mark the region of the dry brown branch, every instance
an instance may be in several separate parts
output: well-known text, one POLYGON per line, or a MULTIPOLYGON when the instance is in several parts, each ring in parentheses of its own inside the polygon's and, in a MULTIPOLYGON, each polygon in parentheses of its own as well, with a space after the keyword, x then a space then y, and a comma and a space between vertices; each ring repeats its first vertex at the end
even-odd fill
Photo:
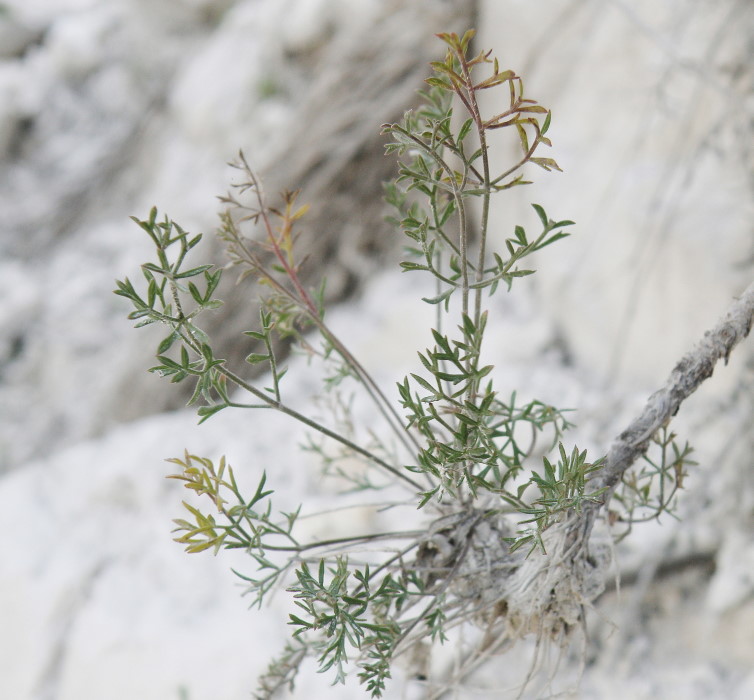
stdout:
POLYGON ((734 347, 749 334, 754 316, 754 282, 730 307, 728 311, 713 329, 706 332, 696 348, 685 355, 672 371, 664 387, 652 394, 642 412, 614 442, 609 450, 605 468, 598 472, 590 483, 598 489, 604 487, 609 489, 601 505, 607 502, 612 491, 626 471, 647 448, 652 436, 676 414, 682 402, 687 398, 707 379, 712 375, 715 365, 720 359, 724 359, 726 364, 734 347))
POLYGON ((559 639, 568 629, 583 622, 583 607, 591 603, 604 588, 607 569, 610 560, 609 547, 590 541, 594 523, 626 471, 647 449, 654 434, 671 420, 681 405, 712 373, 717 362, 722 359, 727 363, 733 348, 749 334, 754 316, 754 282, 732 305, 715 327, 705 333, 701 341, 677 363, 663 387, 651 395, 641 413, 615 440, 609 450, 605 465, 589 482, 588 492, 606 489, 599 501, 586 503, 580 513, 572 512, 544 533, 548 555, 534 555, 527 558, 513 574, 502 582, 501 598, 507 602, 508 631, 519 637, 533 632, 541 639, 559 639))

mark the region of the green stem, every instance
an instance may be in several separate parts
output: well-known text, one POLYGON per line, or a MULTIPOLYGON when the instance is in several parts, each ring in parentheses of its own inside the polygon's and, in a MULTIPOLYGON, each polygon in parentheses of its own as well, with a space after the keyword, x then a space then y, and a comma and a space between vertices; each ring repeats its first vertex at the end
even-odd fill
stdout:
POLYGON ((306 426, 316 430, 322 434, 333 439, 359 454, 365 457, 378 466, 384 469, 419 491, 423 490, 421 486, 407 475, 383 460, 373 453, 282 403, 274 399, 244 380, 220 364, 216 370, 237 385, 258 398, 272 408, 295 419, 306 426))
MULTIPOLYGON (((484 191, 482 202, 482 211, 480 225, 480 236, 475 278, 476 286, 482 282, 486 253, 486 243, 490 204, 491 190, 489 157, 486 139, 486 130, 481 115, 467 59, 462 49, 458 53, 468 98, 465 102, 475 125, 478 134, 482 156, 483 171, 481 184, 484 191)), ((474 326, 479 325, 481 315, 482 289, 478 285, 475 292, 474 311, 474 326)), ((473 388, 474 393, 478 388, 478 380, 473 388)))
POLYGON ((265 544, 264 549, 271 551, 291 552, 298 553, 313 549, 319 549, 323 547, 346 544, 355 546, 359 544, 383 540, 406 539, 417 539, 426 534, 424 531, 399 531, 397 532, 385 532, 369 535, 334 538, 327 540, 321 540, 304 545, 288 546, 274 546, 265 544))
POLYGON ((297 274, 277 246, 257 178, 251 170, 242 155, 242 162, 255 192, 260 212, 263 219, 268 238, 273 246, 277 258, 294 287, 294 293, 277 280, 262 264, 237 235, 233 239, 245 256, 245 262, 280 294, 284 296, 302 310, 341 357, 353 370, 387 424, 409 453, 413 455, 422 448, 415 437, 406 428, 401 417, 369 373, 356 359, 324 322, 313 300, 303 287, 297 274))

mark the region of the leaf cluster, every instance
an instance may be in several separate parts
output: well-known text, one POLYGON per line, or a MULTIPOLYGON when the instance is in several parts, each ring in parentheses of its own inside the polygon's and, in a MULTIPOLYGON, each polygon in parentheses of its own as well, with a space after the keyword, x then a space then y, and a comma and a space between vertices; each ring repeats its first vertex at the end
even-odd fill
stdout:
POLYGON ((185 545, 185 551, 192 554, 212 548, 215 555, 222 549, 244 549, 266 574, 260 579, 243 578, 253 585, 249 588, 257 595, 252 605, 260 605, 265 595, 276 583, 286 569, 269 559, 273 552, 299 552, 300 546, 292 534, 300 509, 289 513, 280 513, 281 518, 276 523, 272 518, 272 504, 268 497, 275 492, 265 489, 267 476, 264 471, 253 495, 249 498, 244 497, 237 483, 233 470, 222 456, 216 468, 212 460, 185 452, 184 459, 172 458, 168 461, 180 467, 180 471, 167 477, 184 482, 185 487, 198 495, 211 499, 214 512, 205 513, 187 501, 183 501, 184 507, 192 517, 193 521, 180 518, 173 521, 176 526, 174 532, 183 533, 174 540, 185 545))
POLYGON ((615 536, 618 542, 630 534, 634 524, 659 519, 664 512, 675 518, 677 494, 683 487, 687 474, 686 467, 698 464, 690 457, 694 450, 687 441, 681 446, 677 440, 677 435, 666 426, 652 437, 650 451, 642 455, 641 461, 623 474, 620 484, 613 497, 614 505, 607 514, 611 525, 622 526, 623 531, 615 536))
POLYGON ((136 321, 136 328, 160 322, 170 328, 169 334, 159 342, 156 352, 158 363, 149 370, 176 383, 191 377, 195 380, 195 389, 189 401, 190 406, 201 398, 208 404, 199 409, 200 416, 205 419, 221 408, 231 403, 226 390, 226 379, 219 370, 224 361, 214 356, 209 337, 196 323, 196 318, 205 311, 218 309, 223 301, 213 298, 223 271, 209 264, 185 268, 187 254, 202 240, 202 234, 192 236, 173 221, 166 217, 159 222, 157 209, 153 207, 146 221, 131 217, 154 242, 157 261, 144 263, 141 269, 147 284, 146 294, 140 295, 130 280, 117 281, 116 294, 129 300, 135 309, 127 317, 136 321), (179 356, 174 358, 166 354, 177 342, 180 346, 179 356))
POLYGON ((604 460, 600 459, 593 463, 587 462, 587 453, 574 446, 570 456, 560 442, 558 463, 554 465, 544 456, 543 461, 544 470, 541 474, 535 471, 532 475, 531 481, 519 488, 516 500, 503 496, 515 506, 520 513, 531 516, 520 524, 534 523, 536 528, 527 528, 516 537, 509 539, 512 551, 528 545, 530 555, 538 546, 543 554, 547 553, 542 535, 559 516, 570 511, 580 513, 585 502, 598 502, 599 497, 605 492, 604 488, 588 493, 588 477, 603 466, 604 460), (533 485, 540 492, 528 507, 522 499, 526 489, 533 485))

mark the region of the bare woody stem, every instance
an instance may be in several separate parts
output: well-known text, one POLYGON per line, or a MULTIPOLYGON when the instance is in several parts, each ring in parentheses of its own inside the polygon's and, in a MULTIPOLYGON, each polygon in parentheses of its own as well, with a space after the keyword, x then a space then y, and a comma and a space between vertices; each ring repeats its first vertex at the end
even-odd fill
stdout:
POLYGON ((735 300, 721 320, 711 329, 706 332, 695 348, 687 353, 675 366, 662 388, 651 395, 639 416, 614 440, 608 452, 604 467, 595 473, 588 483, 589 489, 594 492, 604 488, 605 492, 594 502, 585 503, 582 514, 572 513, 572 519, 581 520, 581 527, 572 530, 579 533, 579 539, 586 543, 599 510, 607 505, 612 494, 624 474, 640 456, 646 452, 653 436, 672 419, 684 401, 707 379, 712 376, 716 364, 722 358, 726 364, 735 346, 748 336, 754 319, 754 282, 752 282, 740 297, 735 300))
POLYGON ((606 503, 609 496, 625 472, 638 457, 645 453, 654 434, 676 414, 681 404, 707 379, 712 376, 716 363, 722 358, 726 365, 730 355, 735 346, 749 335, 754 317, 754 282, 752 282, 740 297, 736 299, 716 326, 706 332, 695 348, 686 354, 675 366, 663 387, 651 395, 640 415, 614 441, 608 453, 605 467, 596 473, 591 483, 599 488, 606 487, 610 490, 603 499, 606 503))

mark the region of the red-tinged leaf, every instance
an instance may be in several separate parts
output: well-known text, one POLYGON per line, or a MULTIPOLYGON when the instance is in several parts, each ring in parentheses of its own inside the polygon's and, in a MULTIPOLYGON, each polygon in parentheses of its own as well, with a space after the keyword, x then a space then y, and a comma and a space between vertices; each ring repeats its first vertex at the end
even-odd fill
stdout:
POLYGON ((452 47, 454 44, 453 40, 458 41, 457 35, 453 33, 438 33, 434 35, 447 44, 452 47))
POLYGON ((448 76, 453 83, 458 84, 463 84, 463 80, 461 76, 456 73, 451 67, 442 62, 433 62, 431 65, 436 72, 444 75, 448 76))
POLYGON ((540 105, 533 105, 531 106, 521 107, 517 110, 520 112, 535 113, 548 113, 548 109, 540 105))
POLYGON ((474 29, 468 29, 464 34, 460 41, 460 45, 464 52, 467 50, 469 43, 476 33, 474 29))
POLYGON ((527 181, 523 179, 523 175, 519 175, 514 179, 502 185, 495 185, 495 191, 502 191, 520 185, 525 185, 532 184, 532 181, 527 181))
POLYGON ((489 88, 503 83, 511 79, 516 77, 514 71, 508 70, 501 73, 497 73, 489 78, 474 86, 474 89, 480 90, 489 88))
POLYGON ((519 123, 520 119, 519 121, 516 117, 511 117, 505 121, 498 121, 507 115, 503 114, 495 117, 485 122, 484 122, 483 126, 487 129, 495 129, 504 128, 513 124, 519 123))
POLYGON ((454 72, 451 65, 449 65, 444 61, 430 61, 430 67, 437 72, 441 73, 450 74, 454 74, 454 72))
POLYGON ((533 157, 529 160, 539 166, 548 171, 555 170, 562 172, 562 170, 554 159, 546 158, 533 157))

